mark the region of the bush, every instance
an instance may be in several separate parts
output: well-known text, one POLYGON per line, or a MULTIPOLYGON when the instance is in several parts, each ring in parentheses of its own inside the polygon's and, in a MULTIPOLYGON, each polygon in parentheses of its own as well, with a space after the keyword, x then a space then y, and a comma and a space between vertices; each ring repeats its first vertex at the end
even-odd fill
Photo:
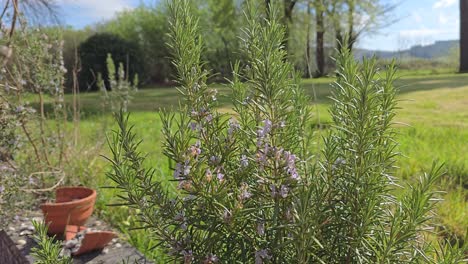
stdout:
POLYGON ((137 42, 144 54, 144 65, 145 75, 144 79, 139 79, 144 83, 162 83, 169 79, 172 73, 172 69, 169 57, 169 52, 165 43, 165 39, 167 35, 167 17, 162 8, 147 6, 142 6, 129 10, 125 10, 117 14, 115 18, 100 26, 98 30, 111 33, 119 36, 126 40, 137 42))
POLYGON ((115 35, 107 33, 98 33, 89 38, 79 46, 79 51, 82 69, 81 70, 79 79, 80 81, 80 91, 86 91, 91 90, 93 91, 98 90, 97 81, 97 74, 101 73, 106 86, 109 87, 108 79, 109 81, 106 63, 107 55, 109 53, 117 64, 123 64, 126 69, 130 81, 136 73, 141 77, 143 73, 143 61, 141 52, 139 46, 132 42, 123 39, 115 35))
POLYGON ((441 166, 435 166, 415 184, 404 189, 400 198, 392 195, 398 187, 393 176, 395 168, 396 146, 392 124, 396 106, 394 81, 396 70, 392 63, 381 77, 374 60, 365 60, 361 66, 349 51, 343 50, 337 58, 338 78, 334 85, 331 112, 335 126, 325 138, 321 153, 311 153, 309 101, 300 88, 300 78, 286 58, 283 48, 284 28, 278 21, 279 9, 273 3, 267 19, 248 1, 246 13, 248 23, 242 45, 248 64, 242 68, 235 63, 232 83, 234 114, 218 112, 215 94, 206 84, 208 74, 201 59, 203 48, 197 21, 189 11, 188 0, 171 2, 171 41, 177 77, 184 100, 179 113, 163 112, 164 153, 175 164, 172 182, 160 182, 156 177, 156 168, 145 168, 145 156, 138 152, 139 141, 128 123, 128 115, 117 114, 119 129, 110 140, 112 170, 108 175, 116 184, 124 204, 139 210, 139 220, 164 250, 168 261, 180 263, 428 263, 455 263, 463 261, 463 252, 447 244, 434 247, 423 238, 437 194, 432 188, 441 175, 441 166), (166 187, 172 183, 178 187, 177 195, 171 195, 166 187))

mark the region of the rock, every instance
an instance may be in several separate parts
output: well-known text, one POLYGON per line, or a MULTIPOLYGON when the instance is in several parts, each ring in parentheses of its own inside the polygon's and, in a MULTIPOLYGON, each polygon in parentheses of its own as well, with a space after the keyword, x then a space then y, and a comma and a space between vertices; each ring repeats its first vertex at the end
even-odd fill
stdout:
POLYGON ((110 243, 113 244, 117 243, 118 241, 118 239, 117 238, 113 238, 110 243))
POLYGON ((72 249, 71 248, 71 253, 75 253, 78 252, 81 246, 81 244, 79 244, 76 246, 72 249))
POLYGON ((10 226, 8 227, 8 231, 15 232, 16 230, 14 227, 10 226))
POLYGON ((97 227, 102 225, 102 222, 97 220, 97 222, 96 220, 93 224, 93 226, 96 226, 97 227))
POLYGON ((29 231, 35 231, 35 229, 33 225, 27 225, 24 223, 22 223, 19 230, 22 231, 28 230, 29 231))
POLYGON ((33 233, 33 232, 29 230, 23 230, 25 231, 22 231, 18 234, 21 236, 25 236, 34 234, 33 233))
POLYGON ((27 243, 26 240, 22 239, 19 239, 16 243, 16 245, 21 246, 23 246, 27 243))
POLYGON ((115 246, 116 248, 120 248, 123 246, 119 243, 116 243, 115 246))
POLYGON ((70 249, 62 249, 60 252, 60 256, 70 257, 71 255, 71 253, 70 249))
POLYGON ((103 254, 107 254, 109 252, 109 248, 104 248, 101 253, 103 254))
POLYGON ((75 247, 78 243, 78 241, 77 241, 73 239, 71 240, 66 241, 65 245, 63 246, 67 249, 71 249, 75 247))

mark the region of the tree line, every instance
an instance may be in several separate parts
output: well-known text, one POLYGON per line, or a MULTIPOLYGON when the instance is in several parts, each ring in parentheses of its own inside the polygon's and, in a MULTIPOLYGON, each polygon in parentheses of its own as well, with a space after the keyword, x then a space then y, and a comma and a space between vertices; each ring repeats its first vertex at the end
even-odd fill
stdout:
MULTIPOLYGON (((127 72, 139 74, 143 83, 167 83, 172 77, 173 68, 168 58, 169 51, 166 45, 169 25, 168 11, 164 1, 154 5, 141 5, 136 8, 120 12, 111 20, 91 26, 81 30, 66 28, 63 34, 65 42, 64 54, 66 67, 71 69, 74 64, 76 47, 82 62, 80 84, 82 90, 96 89, 95 82, 96 71, 105 70, 106 53, 119 53, 113 55, 116 60, 130 66, 127 72), (97 47, 90 49, 89 45, 97 47)), ((323 77, 334 69, 334 63, 331 57, 343 42, 352 50, 363 35, 372 33, 392 22, 392 10, 396 7, 379 0, 258 0, 258 7, 267 14, 271 4, 280 4, 282 12, 282 22, 285 28, 286 39, 283 44, 288 53, 288 59, 304 77, 323 77)), ((241 62, 246 61, 239 52, 241 42, 238 36, 242 36, 241 28, 247 23, 242 12, 245 0, 195 0, 190 3, 200 19, 199 23, 205 46, 203 55, 208 67, 213 69, 212 81, 223 81, 225 77, 229 77, 232 71, 231 62, 236 60, 241 62)))

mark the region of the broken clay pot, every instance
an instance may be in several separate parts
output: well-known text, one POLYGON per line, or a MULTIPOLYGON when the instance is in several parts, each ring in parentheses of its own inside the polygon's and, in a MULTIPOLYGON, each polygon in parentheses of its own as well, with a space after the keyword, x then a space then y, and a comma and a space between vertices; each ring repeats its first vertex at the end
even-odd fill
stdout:
MULTIPOLYGON (((116 237, 116 233, 109 231, 91 231, 83 233, 85 234, 82 240, 78 250, 71 253, 76 256, 76 255, 80 255, 91 251, 103 249, 112 239, 116 237)), ((86 230, 86 227, 80 226, 70 225, 66 225, 66 241, 73 239, 80 232, 86 230)))
POLYGON ((93 211, 96 198, 97 195, 95 190, 83 187, 63 187, 56 190, 56 201, 53 203, 45 203, 40 206, 44 215, 45 223, 50 226, 48 228, 48 233, 52 235, 60 235, 64 234, 66 225, 72 225, 83 226, 87 220, 91 215, 93 211))

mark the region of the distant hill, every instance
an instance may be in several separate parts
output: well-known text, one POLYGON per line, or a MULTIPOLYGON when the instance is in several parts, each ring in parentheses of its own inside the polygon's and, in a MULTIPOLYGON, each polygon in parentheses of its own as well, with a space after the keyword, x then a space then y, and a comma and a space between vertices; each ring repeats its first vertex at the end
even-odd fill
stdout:
POLYGON ((400 51, 383 51, 375 50, 359 49, 355 49, 354 53, 356 58, 369 57, 375 55, 380 58, 387 59, 397 57, 408 57, 428 59, 434 59, 443 57, 448 56, 453 48, 457 48, 459 44, 459 40, 448 40, 444 41, 436 41, 435 43, 428 45, 418 45, 414 46, 409 49, 400 51))

